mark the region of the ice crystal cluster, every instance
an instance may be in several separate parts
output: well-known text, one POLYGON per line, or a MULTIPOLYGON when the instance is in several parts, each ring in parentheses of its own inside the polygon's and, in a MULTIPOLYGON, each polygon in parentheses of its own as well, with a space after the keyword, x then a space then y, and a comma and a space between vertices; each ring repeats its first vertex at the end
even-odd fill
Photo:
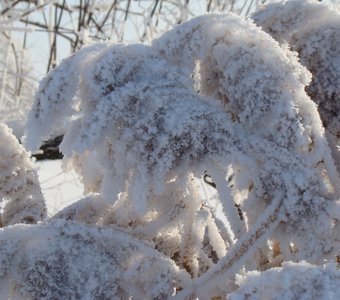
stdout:
MULTIPOLYGON (((61 128, 68 128, 61 145, 66 167, 77 171, 88 195, 39 225, 19 225, 0 230, 2 295, 14 294, 31 299, 145 299, 220 299, 234 295, 240 299, 250 296, 240 278, 252 273, 265 278, 274 272, 278 282, 288 268, 276 269, 285 261, 294 261, 292 275, 284 288, 287 292, 294 284, 306 262, 328 278, 333 292, 339 284, 338 271, 331 267, 321 267, 325 260, 333 261, 339 253, 339 178, 316 106, 304 90, 311 80, 311 73, 299 63, 296 55, 286 46, 282 46, 252 22, 231 14, 212 14, 197 18, 176 27, 148 45, 98 44, 83 49, 66 59, 41 82, 28 122, 25 144, 32 151, 61 128)), ((264 284, 260 282, 252 294, 261 294, 264 284)), ((249 288, 258 283, 249 277, 249 288)), ((298 291, 285 299, 295 299, 298 291)), ((273 277, 272 290, 278 284, 273 277)), ((313 278, 303 284, 313 285, 313 278)))

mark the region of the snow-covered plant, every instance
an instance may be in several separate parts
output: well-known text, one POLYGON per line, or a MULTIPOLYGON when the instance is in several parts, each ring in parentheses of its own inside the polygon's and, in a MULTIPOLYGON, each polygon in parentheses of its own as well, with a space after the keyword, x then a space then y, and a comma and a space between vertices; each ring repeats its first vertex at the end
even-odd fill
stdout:
POLYGON ((30 65, 30 60, 27 51, 18 47, 18 43, 11 36, 4 35, 1 29, 1 16, 0 19, 0 122, 22 121, 23 124, 32 103, 34 92, 34 86, 36 83, 32 76, 32 69, 30 65))
POLYGON ((253 15, 255 22, 282 44, 288 43, 291 49, 298 52, 301 63, 308 68, 313 75, 312 81, 306 89, 307 93, 318 106, 319 112, 329 140, 338 169, 340 168, 340 153, 338 148, 340 145, 340 118, 339 114, 340 84, 340 69, 339 65, 340 59, 340 12, 334 7, 310 0, 306 1, 293 0, 291 1, 282 1, 265 6, 262 10, 253 15))
POLYGON ((41 191, 36 172, 25 149, 19 143, 8 127, 4 124, 0 122, 0 203, 3 208, 0 214, 0 227, 11 225, 18 223, 35 223, 44 219, 46 215, 45 203, 41 191))
MULTIPOLYGON (((338 178, 315 105, 303 90, 311 76, 297 61, 296 57, 249 21, 233 15, 207 15, 181 25, 154 41, 152 45, 97 44, 83 49, 65 60, 40 83, 29 119, 25 143, 30 150, 35 150, 61 127, 68 128, 60 147, 65 156, 65 165, 78 171, 89 195, 84 199, 60 212, 44 225, 25 227, 38 232, 59 226, 56 234, 62 242, 45 251, 45 234, 41 234, 42 251, 31 256, 29 266, 12 263, 19 272, 36 274, 37 289, 23 277, 14 276, 15 287, 32 297, 54 298, 52 281, 65 276, 59 265, 68 265, 68 261, 55 261, 49 257, 83 257, 75 250, 70 254, 74 239, 80 240, 86 253, 92 256, 95 270, 107 253, 103 242, 95 246, 103 232, 111 232, 109 238, 118 250, 109 254, 115 272, 108 276, 117 288, 116 296, 133 296, 137 299, 147 298, 208 299, 215 296, 224 297, 235 289, 235 275, 243 267, 246 271, 267 269, 280 264, 284 260, 306 260, 318 265, 337 256, 340 241, 336 233, 338 213, 338 178), (140 280, 141 292, 125 288, 125 277, 140 280), (125 251, 128 258, 141 257, 131 273, 120 253, 125 251), (155 260, 154 264, 146 259, 139 243, 147 243, 151 249, 146 250, 155 260), (141 277, 155 269, 164 282, 152 277, 145 281, 141 277), (137 243, 131 252, 126 250, 125 244, 137 243), (39 270, 41 261, 48 262, 46 269, 39 270), (201 188, 208 181, 212 187, 201 188), (90 243, 82 242, 84 235, 90 243), (36 295, 42 289, 45 293, 36 295)), ((95 283, 89 276, 76 281, 77 274, 88 271, 77 259, 73 267, 80 272, 67 272, 69 290, 62 297, 96 298, 96 288, 78 295, 79 285, 89 280, 100 289, 108 281, 104 278, 95 283)), ((7 257, 19 255, 15 247, 7 246, 7 257)), ((26 240, 18 232, 18 242, 25 244, 26 240)), ((28 250, 23 245, 22 256, 28 250)), ((4 230, 0 235, 7 241, 4 230)), ((7 273, 7 281, 14 274, 7 273)))
POLYGON ((6 228, 1 232, 0 241, 1 246, 0 267, 0 299, 74 299, 128 299, 132 297, 136 299, 165 299, 176 293, 177 289, 182 289, 191 284, 190 278, 186 272, 181 270, 168 258, 161 255, 149 245, 138 240, 115 228, 106 228, 90 227, 82 224, 60 220, 48 223, 31 226, 22 225, 6 228))
POLYGON ((265 299, 286 300, 300 299, 319 300, 335 300, 339 298, 340 292, 340 273, 335 264, 328 264, 324 267, 320 267, 303 262, 298 263, 283 263, 282 268, 274 268, 264 272, 253 271, 242 275, 237 275, 237 283, 241 287, 227 298, 231 300, 244 300, 248 299, 259 300, 265 299))

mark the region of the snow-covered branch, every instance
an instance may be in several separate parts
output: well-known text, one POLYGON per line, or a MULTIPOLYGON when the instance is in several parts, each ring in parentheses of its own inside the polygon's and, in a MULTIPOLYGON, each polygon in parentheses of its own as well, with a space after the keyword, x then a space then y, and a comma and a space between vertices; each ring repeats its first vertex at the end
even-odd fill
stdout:
POLYGON ((307 93, 318 106, 318 108, 338 169, 340 168, 339 136, 340 128, 339 108, 340 86, 339 52, 340 42, 340 13, 336 6, 332 7, 315 1, 294 1, 282 1, 265 6, 262 10, 253 15, 255 22, 282 44, 288 43, 292 50, 296 51, 302 64, 312 73, 313 78, 310 84, 306 89, 307 93))

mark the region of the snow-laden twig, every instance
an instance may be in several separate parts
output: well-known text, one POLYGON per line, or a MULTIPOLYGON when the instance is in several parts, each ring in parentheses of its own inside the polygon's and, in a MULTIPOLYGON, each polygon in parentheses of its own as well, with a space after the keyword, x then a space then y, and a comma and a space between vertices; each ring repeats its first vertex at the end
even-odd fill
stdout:
POLYGON ((212 177, 212 178, 216 185, 216 188, 218 192, 220 201, 222 205, 224 214, 230 222, 230 225, 234 235, 235 235, 235 239, 239 239, 241 235, 245 232, 246 228, 245 229, 245 224, 241 219, 233 198, 232 189, 229 187, 225 177, 226 177, 223 171, 220 166, 212 165, 207 168, 209 173, 212 177))
POLYGON ((212 268, 195 282, 196 292, 202 299, 213 293, 217 293, 218 292, 213 290, 224 284, 231 276, 235 275, 245 262, 246 258, 250 256, 271 233, 278 224, 281 218, 283 199, 279 197, 277 199, 273 199, 272 203, 268 207, 261 216, 261 219, 256 222, 251 229, 238 240, 234 246, 229 249, 227 253, 216 266, 212 268))
POLYGON ((152 46, 160 55, 173 64, 186 67, 188 74, 193 74, 196 81, 200 94, 210 96, 222 103, 234 122, 249 134, 261 136, 303 156, 313 168, 324 166, 329 177, 323 180, 330 180, 334 188, 339 192, 338 177, 327 141, 324 136, 324 130, 315 104, 307 95, 304 90, 311 80, 311 76, 307 69, 300 65, 295 54, 289 51, 288 47, 283 48, 276 42, 263 32, 250 20, 239 22, 239 18, 233 15, 213 14, 200 17, 176 27, 158 39, 154 40, 152 46))

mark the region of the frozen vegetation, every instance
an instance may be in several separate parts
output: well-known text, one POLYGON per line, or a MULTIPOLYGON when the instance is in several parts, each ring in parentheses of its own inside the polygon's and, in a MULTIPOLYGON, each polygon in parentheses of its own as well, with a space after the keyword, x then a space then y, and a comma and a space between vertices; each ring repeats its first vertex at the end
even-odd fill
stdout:
POLYGON ((340 143, 340 117, 339 112, 340 106, 338 102, 340 91, 340 56, 339 52, 340 36, 340 12, 335 7, 331 8, 325 5, 320 4, 310 0, 306 1, 293 0, 291 1, 277 2, 267 6, 265 9, 254 14, 253 18, 259 26, 282 44, 289 44, 292 50, 298 52, 301 63, 311 71, 313 75, 312 81, 306 88, 307 93, 318 106, 319 113, 322 121, 325 128, 327 137, 329 141, 337 167, 340 171, 340 157, 338 146, 340 143))
POLYGON ((240 288, 237 292, 231 294, 229 300, 240 300, 251 299, 255 300, 272 299, 278 300, 299 299, 338 299, 340 292, 339 282, 340 278, 340 273, 335 264, 326 265, 325 267, 315 266, 302 261, 299 264, 290 262, 283 263, 282 268, 273 268, 262 273, 257 271, 252 271, 238 276, 236 281, 240 288))
POLYGON ((36 151, 43 142, 64 128, 68 129, 60 146, 64 156, 64 167, 78 172, 87 196, 49 218, 45 218, 45 209, 35 174, 30 168, 28 156, 5 125, 1 125, 0 164, 5 164, 1 169, 0 193, 5 204, 2 213, 3 227, 0 231, 0 299, 126 299, 339 299, 340 276, 337 262, 340 252, 340 180, 334 159, 337 155, 337 141, 325 132, 337 117, 333 113, 325 122, 322 108, 335 107, 340 94, 337 85, 340 61, 327 70, 329 56, 339 53, 340 39, 334 39, 335 50, 324 56, 325 46, 314 47, 320 69, 312 67, 298 50, 318 41, 316 37, 329 27, 323 24, 313 34, 299 35, 301 31, 309 33, 307 25, 298 26, 318 7, 326 13, 331 12, 332 18, 324 18, 336 24, 340 19, 337 11, 321 5, 308 2, 292 1, 284 5, 271 6, 254 17, 257 21, 272 18, 285 25, 285 5, 301 10, 288 24, 296 24, 296 37, 276 41, 253 22, 232 14, 212 14, 199 17, 177 26, 147 45, 98 43, 82 49, 62 62, 41 81, 29 116, 24 144, 31 151, 36 151), (13 216, 21 216, 7 221, 9 204, 13 216), (314 89, 326 97, 314 99, 314 89), (34 223, 43 220, 37 224, 6 225, 17 223, 34 223), (300 48, 295 49, 294 39, 299 41, 300 48), (20 182, 13 188, 16 179, 20 182))
POLYGON ((0 123, 0 204, 2 208, 0 218, 0 227, 21 223, 36 223, 42 220, 46 217, 46 212, 44 200, 40 188, 36 172, 32 164, 29 156, 25 149, 21 146, 9 128, 4 124, 0 123))

